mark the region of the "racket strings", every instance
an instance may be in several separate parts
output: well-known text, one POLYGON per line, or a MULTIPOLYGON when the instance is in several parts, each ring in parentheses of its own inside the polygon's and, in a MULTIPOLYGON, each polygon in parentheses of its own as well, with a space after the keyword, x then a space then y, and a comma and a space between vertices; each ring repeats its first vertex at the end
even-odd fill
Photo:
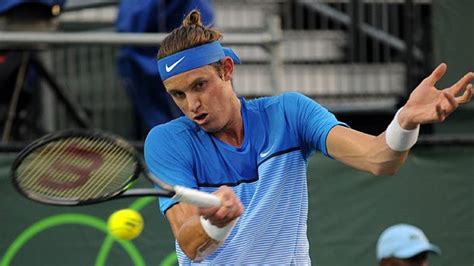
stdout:
MULTIPOLYGON (((97 172, 92 173, 94 176, 88 180, 89 184, 82 186, 78 187, 76 190, 72 189, 66 190, 63 197, 69 198, 73 198, 75 196, 80 195, 80 200, 84 199, 93 198, 97 195, 91 192, 95 191, 98 188, 103 186, 102 180, 104 180, 103 173, 99 172, 103 169, 109 169, 110 161, 109 163, 103 164, 97 169, 93 169, 97 172), (94 180, 96 182, 90 182, 94 180)), ((110 152, 106 142, 95 143, 91 142, 87 142, 87 146, 85 148, 94 154, 106 155, 110 152), (95 144, 95 146, 92 145, 95 144)), ((76 161, 78 162, 77 167, 80 168, 84 167, 86 169, 91 166, 92 162, 85 158, 80 158, 76 161)), ((95 161, 95 163, 103 163, 101 162, 95 161)))
MULTIPOLYGON (((64 155, 66 148, 74 142, 70 140, 68 141, 53 142, 43 147, 34 153, 31 154, 24 160, 23 165, 25 169, 22 173, 21 168, 18 177, 20 187, 26 189, 27 191, 39 193, 49 197, 55 196, 65 189, 65 187, 52 186, 53 183, 60 184, 65 184, 71 177, 60 172, 58 174, 58 169, 54 165, 62 161, 61 158, 65 161, 69 159, 64 155), (50 185, 43 185, 46 181, 50 185)), ((82 140, 83 143, 86 140, 82 140)))
MULTIPOLYGON (((31 179, 36 180, 37 192, 48 197, 70 198, 72 199, 77 198, 76 194, 80 195, 78 188, 81 188, 82 182, 85 181, 83 176, 77 176, 77 169, 85 169, 91 163, 91 159, 85 158, 85 156, 81 156, 72 151, 82 150, 89 151, 87 150, 93 151, 91 147, 91 143, 84 139, 71 139, 60 142, 56 145, 50 144, 54 148, 45 147, 44 149, 48 153, 42 153, 37 158, 43 159, 44 165, 39 165, 41 175, 32 176, 31 179)), ((31 168, 35 168, 33 164, 31 168)))
POLYGON ((125 149, 108 141, 91 138, 77 137, 68 139, 63 139, 47 144, 37 151, 32 153, 25 158, 22 165, 17 171, 18 184, 24 191, 45 197, 66 200, 85 200, 98 198, 121 191, 134 175, 137 163, 133 155, 125 149))
MULTIPOLYGON (((85 157, 78 156, 80 157, 74 156, 74 153, 69 153, 67 148, 61 151, 62 157, 58 157, 53 160, 51 164, 52 172, 47 178, 54 178, 53 182, 58 185, 53 187, 57 188, 54 190, 49 186, 43 184, 42 188, 49 189, 51 193, 58 194, 54 196, 59 196, 65 198, 74 198, 78 195, 80 195, 80 189, 77 190, 71 189, 72 184, 76 184, 78 188, 84 189, 87 185, 81 186, 77 183, 83 179, 78 179, 76 174, 69 172, 74 170, 72 169, 86 169, 93 163, 85 157), (64 167, 74 167, 69 169, 64 169, 64 167), (70 162, 68 161, 75 162, 70 164, 65 162, 70 162)), ((77 148, 81 147, 86 150, 91 149, 89 150, 94 151, 94 149, 88 141, 84 139, 79 139, 76 144, 72 139, 66 147, 70 148, 71 147, 77 148)), ((47 196, 53 196, 52 194, 47 196)))
POLYGON ((46 187, 39 186, 38 184, 40 177, 45 176, 48 169, 52 169, 49 167, 41 167, 43 161, 49 161, 54 162, 58 160, 62 155, 62 151, 67 143, 66 142, 62 142, 57 145, 50 145, 40 150, 38 155, 33 154, 24 159, 23 167, 19 169, 20 174, 24 170, 23 174, 18 176, 19 184, 21 187, 28 188, 35 190, 41 193, 46 195, 50 195, 51 191, 46 187))
MULTIPOLYGON (((64 197, 70 198, 74 195, 80 195, 81 199, 92 197, 95 195, 93 194, 86 195, 88 192, 95 189, 96 187, 100 186, 100 182, 98 183, 92 182, 89 180, 100 181, 100 178, 92 179, 92 178, 87 181, 91 182, 87 185, 82 186, 75 190, 68 190, 64 195, 64 197)), ((102 142, 92 146, 93 142, 89 142, 86 148, 95 154, 105 154, 108 152, 107 148, 106 143, 102 142)), ((78 166, 79 168, 87 166, 87 163, 89 163, 89 167, 91 162, 84 158, 78 158, 78 166)), ((91 173, 98 177, 100 176, 99 170, 108 166, 105 164, 100 167, 102 168, 97 169, 95 173, 91 173)), ((95 162, 98 163, 100 162, 95 162)))
POLYGON ((134 164, 134 158, 128 156, 128 152, 125 151, 116 146, 117 147, 111 147, 114 149, 107 151, 108 160, 108 164, 104 165, 104 167, 100 169, 101 172, 96 174, 102 176, 102 178, 98 178, 98 182, 96 186, 88 192, 84 191, 84 196, 87 198, 94 198, 98 195, 106 195, 112 192, 115 192, 119 189, 123 188, 124 185, 129 182, 130 177, 134 175, 133 171, 136 167, 129 167, 134 164), (107 178, 107 176, 112 176, 116 178, 107 178))

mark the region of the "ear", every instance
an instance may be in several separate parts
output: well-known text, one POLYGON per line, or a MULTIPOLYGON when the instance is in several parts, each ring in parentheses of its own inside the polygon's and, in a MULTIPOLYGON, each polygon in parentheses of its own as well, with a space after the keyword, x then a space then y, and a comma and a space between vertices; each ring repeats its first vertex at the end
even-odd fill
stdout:
POLYGON ((233 60, 229 57, 228 56, 221 60, 221 62, 223 69, 223 77, 224 81, 228 81, 232 80, 234 68, 234 64, 233 60))

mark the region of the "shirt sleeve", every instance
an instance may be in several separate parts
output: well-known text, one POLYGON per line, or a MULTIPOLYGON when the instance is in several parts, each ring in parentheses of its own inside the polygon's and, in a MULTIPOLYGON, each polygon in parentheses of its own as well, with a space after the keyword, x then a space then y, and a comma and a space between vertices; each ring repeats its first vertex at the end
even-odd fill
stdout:
POLYGON ((325 156, 330 157, 327 151, 326 140, 327 142, 327 137, 332 128, 338 125, 347 126, 345 123, 338 121, 334 115, 318 103, 302 94, 295 92, 290 92, 282 95, 283 107, 288 120, 298 135, 302 147, 301 147, 306 157, 310 155, 316 150, 321 151, 325 156))
MULTIPOLYGON (((179 185, 192 188, 197 188, 197 182, 192 172, 193 167, 190 146, 186 145, 186 141, 182 139, 178 139, 180 136, 175 135, 162 125, 152 128, 145 141, 144 152, 145 161, 150 172, 161 180, 170 185, 179 185)), ((177 203, 176 201, 170 198, 163 197, 159 197, 160 210, 163 214, 173 205, 177 203)))

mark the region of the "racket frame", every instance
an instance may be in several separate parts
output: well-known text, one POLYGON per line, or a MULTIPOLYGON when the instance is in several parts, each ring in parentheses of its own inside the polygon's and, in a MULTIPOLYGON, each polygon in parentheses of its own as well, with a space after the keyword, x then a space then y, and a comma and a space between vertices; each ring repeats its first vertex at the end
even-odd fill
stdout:
POLYGON ((125 197, 146 196, 160 196, 173 197, 175 193, 169 185, 157 179, 152 177, 145 167, 143 162, 136 149, 123 139, 115 135, 95 130, 88 130, 70 129, 59 132, 48 134, 30 143, 18 154, 11 167, 11 178, 13 185, 18 192, 27 198, 39 202, 51 205, 66 206, 73 206, 88 205, 102 202, 113 199, 125 197), (131 177, 126 184, 120 189, 96 198, 87 200, 55 200, 50 197, 44 197, 39 194, 29 192, 21 188, 18 182, 17 175, 17 170, 26 157, 39 148, 43 147, 49 143, 73 137, 80 137, 103 140, 113 145, 116 145, 125 150, 133 157, 136 162, 136 166, 131 177), (142 172, 150 182, 161 187, 160 189, 156 188, 140 188, 132 189, 130 188, 142 172))

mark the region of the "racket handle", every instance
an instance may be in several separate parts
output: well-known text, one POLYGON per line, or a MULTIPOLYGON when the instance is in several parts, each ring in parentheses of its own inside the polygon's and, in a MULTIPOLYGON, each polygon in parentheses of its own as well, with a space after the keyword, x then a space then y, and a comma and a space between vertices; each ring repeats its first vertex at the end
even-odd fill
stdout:
POLYGON ((185 187, 176 185, 178 186, 174 186, 175 196, 172 198, 177 201, 189 203, 201 207, 216 207, 221 205, 221 199, 216 196, 210 193, 204 192, 198 190, 185 187))

